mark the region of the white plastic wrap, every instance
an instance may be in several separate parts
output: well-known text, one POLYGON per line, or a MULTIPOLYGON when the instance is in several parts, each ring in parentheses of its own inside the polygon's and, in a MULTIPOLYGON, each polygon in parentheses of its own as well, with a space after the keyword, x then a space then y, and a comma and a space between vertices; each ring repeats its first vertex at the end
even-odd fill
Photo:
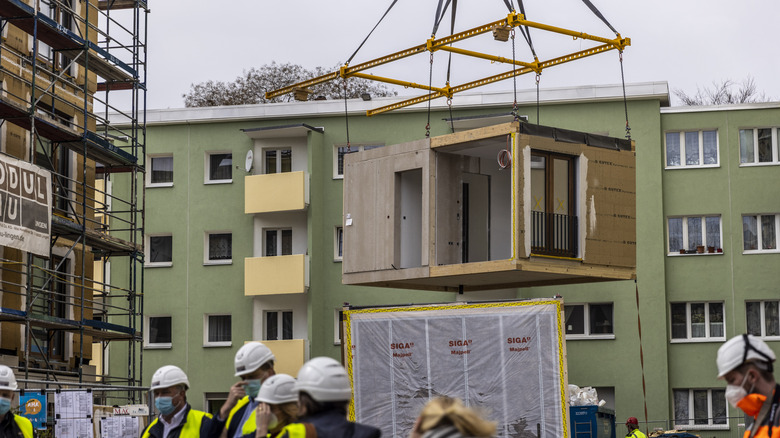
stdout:
POLYGON ((442 395, 460 398, 468 405, 482 409, 490 419, 498 422, 497 437, 536 436, 538 423, 543 438, 561 438, 567 435, 568 408, 566 404, 564 338, 561 322, 562 302, 554 300, 471 305, 392 308, 353 310, 346 312, 348 340, 352 348, 348 350, 347 366, 353 379, 354 403, 350 414, 354 419, 381 428, 384 436, 403 437, 408 435, 421 409, 429 399, 442 395))
POLYGON ((568 384, 568 397, 570 406, 578 406, 595 405, 602 406, 607 402, 598 399, 598 395, 596 389, 588 386, 580 388, 578 385, 568 384))

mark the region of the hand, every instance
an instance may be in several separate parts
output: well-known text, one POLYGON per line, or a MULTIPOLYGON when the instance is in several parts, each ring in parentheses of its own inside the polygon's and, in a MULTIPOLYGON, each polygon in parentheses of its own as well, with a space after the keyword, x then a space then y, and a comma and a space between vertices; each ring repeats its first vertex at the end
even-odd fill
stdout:
POLYGON ((422 417, 418 417, 416 420, 412 430, 410 433, 410 438, 421 438, 423 434, 419 430, 422 417))
POLYGON ((261 402, 256 409, 256 431, 255 438, 265 438, 268 432, 268 427, 270 420, 271 414, 271 410, 269 405, 265 403, 261 402))
POLYGON ((227 400, 225 402, 220 409, 219 415, 221 419, 227 419, 230 412, 239 400, 246 395, 244 388, 246 382, 240 381, 231 386, 227 400))

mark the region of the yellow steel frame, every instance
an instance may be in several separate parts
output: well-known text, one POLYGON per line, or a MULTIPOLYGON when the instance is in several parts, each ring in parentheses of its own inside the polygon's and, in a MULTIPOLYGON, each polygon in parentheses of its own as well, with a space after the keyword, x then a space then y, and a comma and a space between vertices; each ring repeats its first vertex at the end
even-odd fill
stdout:
POLYGON ((339 70, 266 93, 265 98, 270 99, 292 92, 297 88, 305 88, 339 78, 357 77, 412 88, 430 91, 428 94, 367 111, 368 116, 374 115, 441 97, 451 98, 455 93, 532 72, 539 74, 546 68, 612 50, 622 51, 631 44, 630 38, 624 38, 617 34, 615 38, 606 38, 526 20, 524 16, 513 11, 506 18, 442 38, 436 39, 434 35, 423 44, 352 66, 345 64, 339 70), (363 73, 365 70, 424 52, 434 52, 439 50, 500 63, 513 64, 517 67, 510 71, 452 87, 448 83, 443 87, 436 87, 363 73), (582 39, 602 43, 598 46, 541 62, 537 59, 532 62, 515 61, 503 57, 452 47, 450 44, 492 31, 495 26, 525 26, 582 39))

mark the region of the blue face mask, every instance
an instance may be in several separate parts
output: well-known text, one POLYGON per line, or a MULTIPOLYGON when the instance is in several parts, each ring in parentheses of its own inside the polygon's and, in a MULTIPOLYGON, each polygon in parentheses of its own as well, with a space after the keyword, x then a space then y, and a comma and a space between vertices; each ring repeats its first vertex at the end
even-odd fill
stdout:
POLYGON ((246 380, 246 384, 244 388, 247 395, 253 400, 258 394, 262 384, 260 379, 254 379, 252 380, 246 380))
POLYGON ((160 411, 162 415, 169 415, 175 411, 175 407, 172 402, 172 397, 157 397, 155 400, 155 407, 160 411))
POLYGON ((0 397, 0 416, 2 416, 6 414, 10 409, 11 402, 10 398, 0 397))

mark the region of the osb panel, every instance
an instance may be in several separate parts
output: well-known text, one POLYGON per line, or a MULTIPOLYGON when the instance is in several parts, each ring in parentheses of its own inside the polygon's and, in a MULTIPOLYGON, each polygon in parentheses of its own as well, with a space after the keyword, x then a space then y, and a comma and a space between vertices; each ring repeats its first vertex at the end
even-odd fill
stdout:
POLYGON ((517 131, 517 122, 510 122, 508 123, 494 125, 482 128, 473 129, 446 135, 439 136, 431 138, 430 148, 434 148, 458 144, 509 134, 517 131))

